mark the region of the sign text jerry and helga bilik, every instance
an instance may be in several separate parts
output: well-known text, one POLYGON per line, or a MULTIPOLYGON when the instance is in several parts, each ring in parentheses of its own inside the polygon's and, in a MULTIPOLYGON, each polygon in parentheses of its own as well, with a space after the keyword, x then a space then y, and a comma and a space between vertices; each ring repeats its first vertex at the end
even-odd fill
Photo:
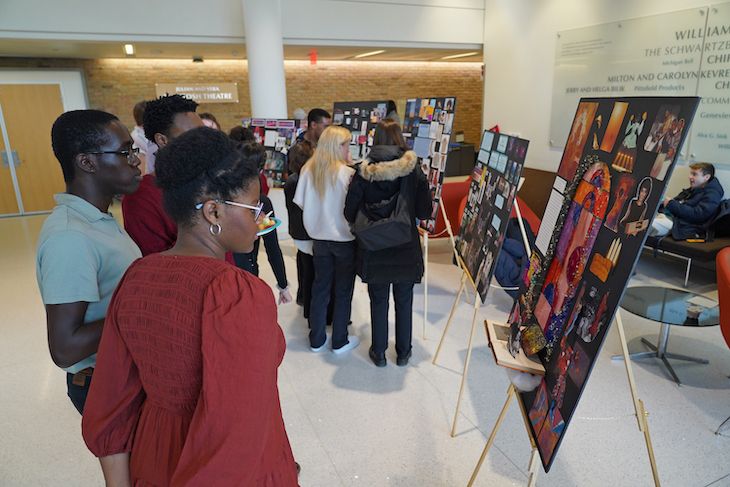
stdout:
POLYGON ((558 33, 550 137, 552 146, 561 146, 566 142, 572 112, 579 98, 587 96, 701 96, 702 100, 683 154, 685 158, 722 164, 730 162, 730 97, 730 4, 726 3, 567 31, 558 33))

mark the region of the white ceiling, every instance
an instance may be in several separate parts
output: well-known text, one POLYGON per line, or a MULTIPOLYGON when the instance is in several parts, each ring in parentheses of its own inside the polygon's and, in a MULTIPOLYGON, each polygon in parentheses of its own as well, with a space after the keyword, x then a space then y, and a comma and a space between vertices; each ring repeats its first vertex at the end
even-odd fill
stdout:
MULTIPOLYGON (((475 55, 451 60, 459 62, 483 62, 481 50, 456 49, 372 47, 374 46, 361 47, 284 45, 285 60, 308 60, 310 52, 315 48, 319 60, 354 60, 356 55, 377 50, 384 49, 384 53, 363 58, 369 61, 441 61, 443 57, 460 53, 479 51, 475 55)), ((123 44, 117 42, 79 41, 32 39, 0 39, 0 57, 80 58, 85 59, 114 58, 125 58, 123 44)), ((246 59, 246 47, 242 44, 218 44, 156 43, 134 43, 136 58, 155 58, 188 59, 199 56, 205 59, 246 59)))

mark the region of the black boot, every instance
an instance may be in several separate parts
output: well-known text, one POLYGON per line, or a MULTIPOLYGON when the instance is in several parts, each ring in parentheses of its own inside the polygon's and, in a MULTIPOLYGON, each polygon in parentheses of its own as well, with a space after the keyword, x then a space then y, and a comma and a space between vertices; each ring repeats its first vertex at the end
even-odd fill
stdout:
POLYGON ((385 367, 387 364, 386 358, 384 353, 379 354, 375 353, 371 346, 369 350, 369 356, 373 363, 378 367, 385 367))
POLYGON ((397 359, 397 365, 400 366, 405 366, 407 365, 412 354, 412 350, 409 350, 408 353, 403 356, 398 356, 397 359))

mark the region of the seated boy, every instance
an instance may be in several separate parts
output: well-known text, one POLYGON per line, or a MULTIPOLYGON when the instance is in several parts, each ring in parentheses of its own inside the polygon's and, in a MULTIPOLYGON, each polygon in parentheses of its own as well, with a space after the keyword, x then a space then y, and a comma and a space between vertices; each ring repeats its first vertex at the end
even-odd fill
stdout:
POLYGON ((692 163, 690 167, 689 183, 690 187, 683 190, 673 199, 665 198, 662 204, 663 208, 653 221, 650 236, 663 236, 671 233, 672 237, 677 240, 683 240, 695 238, 705 239, 706 226, 715 215, 723 198, 724 192, 722 187, 718 180, 714 177, 715 169, 711 163, 692 163))

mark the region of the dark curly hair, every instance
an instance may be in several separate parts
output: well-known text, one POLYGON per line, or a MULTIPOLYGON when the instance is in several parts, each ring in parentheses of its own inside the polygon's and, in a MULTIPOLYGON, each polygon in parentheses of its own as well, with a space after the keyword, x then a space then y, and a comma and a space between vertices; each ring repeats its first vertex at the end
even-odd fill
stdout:
POLYGON ((106 128, 112 121, 118 121, 117 116, 103 111, 95 110, 73 110, 62 114, 55 121, 52 127, 51 136, 53 151, 61 166, 65 182, 70 183, 74 178, 75 173, 74 164, 74 158, 79 154, 91 151, 96 151, 110 140, 106 128))
POLYGON ((263 168, 266 161, 266 150, 264 146, 254 141, 243 141, 245 142, 235 143, 237 149, 241 151, 249 160, 252 163, 260 170, 263 168))
POLYGON ((206 199, 231 199, 236 193, 247 190, 250 184, 258 179, 257 158, 260 157, 256 148, 249 145, 238 147, 223 132, 206 127, 199 127, 186 132, 158 151, 156 157, 156 183, 163 191, 163 203, 167 212, 178 225, 188 225, 194 222, 196 217, 195 205, 206 199))
POLYGON ((293 145, 289 150, 287 155, 288 159, 288 169, 291 174, 299 174, 304 165, 313 155, 314 149, 311 143, 306 140, 302 140, 293 145))
POLYGON ((179 113, 195 112, 198 106, 197 102, 186 98, 178 94, 161 96, 155 100, 147 101, 144 111, 143 118, 143 126, 146 138, 155 143, 154 134, 159 133, 168 136, 174 121, 174 116, 179 113))
POLYGON ((255 141, 255 136, 253 132, 250 128, 241 126, 234 126, 229 132, 229 137, 233 140, 237 142, 250 142, 255 141))

